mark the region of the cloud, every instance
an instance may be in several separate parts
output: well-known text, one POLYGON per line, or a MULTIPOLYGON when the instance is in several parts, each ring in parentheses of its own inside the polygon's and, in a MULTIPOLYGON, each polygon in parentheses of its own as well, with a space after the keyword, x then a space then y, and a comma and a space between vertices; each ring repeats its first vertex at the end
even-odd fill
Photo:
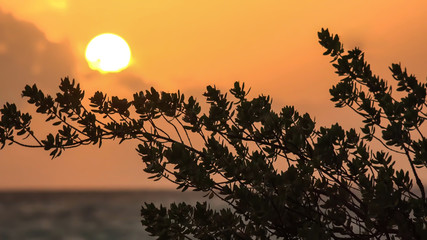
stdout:
POLYGON ((118 79, 118 84, 126 88, 131 92, 137 92, 145 90, 149 87, 147 83, 140 77, 134 74, 130 73, 128 73, 121 75, 118 79))
POLYGON ((0 105, 4 104, 6 101, 11 102, 18 102, 22 101, 20 97, 21 92, 26 84, 31 84, 36 83, 39 87, 51 93, 56 90, 59 83, 60 78, 70 75, 71 78, 73 76, 75 63, 71 48, 69 44, 65 42, 61 43, 56 43, 48 41, 43 32, 31 23, 19 20, 10 14, 5 13, 0 10, 0 94, 0 105))

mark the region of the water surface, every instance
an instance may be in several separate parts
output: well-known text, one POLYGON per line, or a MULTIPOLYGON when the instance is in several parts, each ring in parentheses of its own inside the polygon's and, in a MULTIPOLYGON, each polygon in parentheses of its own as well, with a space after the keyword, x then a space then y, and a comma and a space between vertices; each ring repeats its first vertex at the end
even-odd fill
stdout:
POLYGON ((188 192, 182 193, 178 191, 91 191, 57 192, 51 191, 49 192, 0 192, 0 239, 5 240, 62 240, 107 240, 124 239, 128 240, 137 239, 153 239, 148 236, 140 222, 140 213, 141 205, 145 202, 152 202, 168 206, 171 202, 181 202, 194 203, 202 200, 200 193, 188 192))

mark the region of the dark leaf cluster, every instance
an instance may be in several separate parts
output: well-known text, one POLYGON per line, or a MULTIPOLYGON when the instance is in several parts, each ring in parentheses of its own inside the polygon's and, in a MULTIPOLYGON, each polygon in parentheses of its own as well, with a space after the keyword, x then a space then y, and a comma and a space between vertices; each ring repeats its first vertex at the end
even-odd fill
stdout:
POLYGON ((332 57, 332 64, 341 80, 329 90, 337 107, 348 107, 363 118, 363 127, 359 130, 342 128, 338 123, 327 127, 317 127, 312 117, 306 113, 300 113, 291 105, 275 111, 270 97, 262 95, 250 99, 244 84, 236 82, 231 90, 225 93, 213 86, 208 86, 204 95, 209 108, 205 112, 195 97, 186 98, 179 91, 175 93, 158 92, 153 88, 135 93, 130 100, 97 92, 90 98, 90 110, 83 106, 84 93, 76 83, 66 78, 62 79, 59 92, 55 98, 45 94, 35 86, 25 88, 23 96, 58 129, 40 140, 30 128, 31 116, 20 112, 14 104, 5 104, 1 110, 0 139, 2 146, 15 143, 27 147, 40 147, 50 151, 53 158, 59 156, 64 149, 90 144, 101 144, 103 140, 116 139, 120 142, 131 140, 138 141, 137 151, 145 165, 144 171, 154 180, 165 179, 174 183, 182 191, 190 190, 203 192, 206 198, 218 198, 227 204, 225 209, 213 209, 205 202, 192 206, 185 203, 174 203, 168 208, 147 203, 141 208, 142 222, 148 232, 159 239, 417 239, 427 239, 427 205, 424 187, 418 172, 427 167, 427 142, 422 127, 426 116, 426 85, 394 63, 390 68, 398 86, 396 95, 388 83, 372 73, 362 51, 356 48, 346 52, 338 37, 323 29, 319 33, 319 42, 326 50, 324 54, 332 57), (384 149, 376 152, 369 147, 374 141, 382 144, 384 149), (395 160, 407 162, 409 169, 397 169, 395 160))

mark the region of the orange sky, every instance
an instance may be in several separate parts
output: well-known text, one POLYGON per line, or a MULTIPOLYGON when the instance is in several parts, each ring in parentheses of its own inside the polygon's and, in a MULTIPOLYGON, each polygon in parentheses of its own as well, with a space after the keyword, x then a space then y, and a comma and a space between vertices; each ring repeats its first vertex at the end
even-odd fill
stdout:
MULTIPOLYGON (((320 125, 342 122, 344 127, 354 127, 358 124, 346 110, 333 110, 328 90, 338 79, 329 63, 329 58, 322 56, 323 50, 317 42, 317 33, 323 26, 340 35, 346 49, 358 46, 367 53, 366 58, 371 64, 374 71, 386 79, 391 79, 387 66, 394 62, 401 62, 421 80, 426 79, 427 33, 427 1, 420 1, 277 1, 240 1, 218 0, 214 1, 138 0, 55 0, 0 0, 0 105, 7 101, 16 102, 24 109, 28 108, 19 97, 25 84, 36 84, 52 94, 57 88, 60 78, 68 75, 78 80, 89 95, 99 89, 111 95, 129 96, 134 92, 153 86, 159 90, 175 91, 179 89, 188 95, 195 95, 201 100, 204 87, 209 84, 214 84, 225 90, 229 89, 235 80, 244 81, 254 94, 263 93, 271 95, 277 108, 285 105, 295 105, 299 110, 311 113, 320 125), (123 72, 103 75, 89 69, 84 58, 84 49, 91 38, 103 32, 114 32, 126 39, 133 53, 132 65, 123 72)), ((142 165, 135 150, 136 143, 129 142, 119 146, 115 143, 107 144, 101 149, 87 147, 66 152, 58 159, 50 160, 47 152, 20 148, 16 146, 7 147, 0 152, 0 189, 56 188, 165 188, 171 185, 150 182, 142 170, 142 165)))

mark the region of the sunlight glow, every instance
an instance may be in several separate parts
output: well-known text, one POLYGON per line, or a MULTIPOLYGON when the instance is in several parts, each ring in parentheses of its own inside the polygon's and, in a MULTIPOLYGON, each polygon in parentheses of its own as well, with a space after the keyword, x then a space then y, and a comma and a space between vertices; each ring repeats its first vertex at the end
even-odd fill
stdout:
POLYGON ((68 4, 67 0, 49 0, 50 5, 54 8, 58 9, 62 9, 62 10, 67 8, 68 4))
POLYGON ((131 59, 131 52, 129 47, 127 43, 124 39, 117 35, 109 33, 105 33, 100 35, 99 35, 92 39, 87 46, 86 51, 86 59, 91 69, 96 70, 102 73, 115 72, 119 72, 128 67, 131 59))

